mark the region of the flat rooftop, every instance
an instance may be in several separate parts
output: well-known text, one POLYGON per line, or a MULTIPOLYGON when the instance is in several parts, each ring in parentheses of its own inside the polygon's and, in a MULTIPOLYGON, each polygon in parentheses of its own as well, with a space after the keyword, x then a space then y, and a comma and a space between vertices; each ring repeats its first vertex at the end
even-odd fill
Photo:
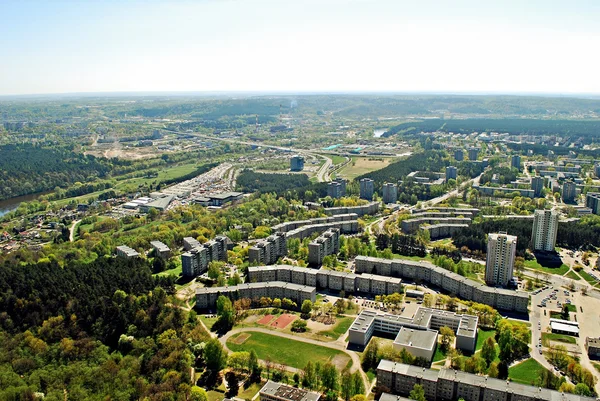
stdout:
POLYGON ((152 246, 161 252, 164 251, 170 251, 170 248, 165 244, 160 241, 151 241, 150 244, 152 246))
POLYGON ((291 401, 318 401, 320 397, 319 393, 297 388, 269 380, 263 387, 260 391, 261 396, 264 394, 291 401))
POLYGON ((402 327, 398 333, 394 341, 394 344, 430 350, 434 348, 437 341, 438 332, 433 330, 420 330, 402 327))

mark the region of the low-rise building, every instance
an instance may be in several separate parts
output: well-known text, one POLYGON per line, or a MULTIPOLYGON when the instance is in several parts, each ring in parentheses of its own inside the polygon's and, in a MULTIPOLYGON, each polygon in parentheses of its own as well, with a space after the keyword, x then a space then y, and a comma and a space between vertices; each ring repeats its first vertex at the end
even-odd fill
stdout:
POLYGON ((585 343, 585 347, 587 351, 588 355, 590 359, 600 359, 600 338, 598 338, 586 337, 585 343))
POLYGON ((121 245, 116 248, 116 252, 117 256, 125 258, 135 258, 140 256, 140 255, 137 251, 130 247, 125 245, 121 245))
POLYGON ((164 259, 168 259, 170 257, 171 251, 169 247, 165 244, 160 241, 154 240, 156 241, 151 241, 150 244, 152 247, 155 253, 155 255, 164 259))
POLYGON ((320 393, 297 388, 269 380, 268 381, 259 392, 260 400, 263 401, 318 401, 320 397, 320 393))

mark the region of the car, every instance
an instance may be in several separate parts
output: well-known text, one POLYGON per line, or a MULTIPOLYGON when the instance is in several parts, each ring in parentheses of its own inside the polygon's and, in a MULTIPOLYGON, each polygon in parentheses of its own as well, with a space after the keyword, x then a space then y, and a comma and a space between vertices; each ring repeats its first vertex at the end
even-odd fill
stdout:
POLYGON ((539 348, 539 354, 542 354, 542 350, 543 349, 539 348))

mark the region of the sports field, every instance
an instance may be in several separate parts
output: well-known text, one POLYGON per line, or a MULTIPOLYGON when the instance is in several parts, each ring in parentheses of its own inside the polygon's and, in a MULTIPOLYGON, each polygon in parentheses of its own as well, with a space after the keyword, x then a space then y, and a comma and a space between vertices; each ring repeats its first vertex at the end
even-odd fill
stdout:
POLYGON ((350 358, 344 353, 337 350, 267 334, 256 332, 241 333, 240 336, 250 336, 238 345, 237 336, 227 339, 227 347, 234 352, 254 350, 259 359, 272 361, 272 362, 286 365, 301 369, 305 367, 308 361, 325 363, 329 361, 333 363, 342 370, 347 364, 350 358))

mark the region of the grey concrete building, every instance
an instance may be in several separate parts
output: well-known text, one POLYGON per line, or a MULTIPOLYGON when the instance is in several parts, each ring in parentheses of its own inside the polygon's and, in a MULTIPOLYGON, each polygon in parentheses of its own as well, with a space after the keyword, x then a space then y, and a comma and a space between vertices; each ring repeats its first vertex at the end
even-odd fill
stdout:
POLYGON ((194 238, 192 237, 187 237, 183 238, 183 246, 184 250, 189 251, 193 249, 201 246, 202 244, 194 238))
POLYGON ((532 242, 534 250, 539 251, 548 251, 546 252, 554 251, 556 242, 559 214, 557 210, 535 210, 534 215, 534 220, 532 232, 532 242))
POLYGON ((534 197, 540 197, 543 195, 544 183, 544 178, 540 176, 533 176, 531 180, 531 188, 534 192, 534 197))
MULTIPOLYGON (((461 398, 467 401, 592 401, 594 398, 559 392, 554 390, 507 381, 445 368, 434 370, 394 362, 387 360, 382 360, 377 368, 377 385, 387 387, 393 394, 408 396, 415 384, 422 385, 425 391, 425 398, 429 401, 454 401, 461 398)), ((392 397, 387 397, 386 401, 393 401, 392 397)))
POLYGON ((164 259, 168 259, 171 255, 171 251, 169 247, 165 244, 160 241, 151 241, 150 244, 152 247, 155 253, 155 255, 164 259))
POLYGON ((121 245, 116 247, 116 255, 120 257, 127 258, 135 258, 140 256, 140 255, 137 251, 130 247, 125 245, 121 245))
MULTIPOLYGON (((470 225, 472 221, 471 218, 463 217, 464 218, 454 217, 445 217, 437 216, 425 217, 421 217, 418 215, 414 215, 415 217, 401 221, 401 224, 400 224, 402 231, 409 234, 417 232, 421 227, 427 224, 450 225, 470 225)), ((446 213, 438 213, 441 215, 446 213)))
POLYGON ((316 301, 316 288, 309 286, 283 282, 279 281, 259 283, 244 283, 236 286, 216 287, 205 287, 196 289, 196 307, 202 309, 210 309, 214 308, 218 297, 222 295, 229 297, 233 300, 242 299, 249 299, 254 300, 264 297, 281 299, 286 298, 291 300, 299 306, 306 300, 316 301))
POLYGON ((373 199, 374 187, 374 182, 372 179, 368 178, 364 178, 359 181, 360 199, 365 199, 370 201, 373 199))
MULTIPOLYGON (((380 206, 380 202, 375 201, 364 205, 355 206, 347 207, 334 207, 324 208, 325 214, 332 216, 332 215, 349 214, 355 214, 360 217, 364 215, 372 215, 376 214, 379 210, 380 206)), ((318 209, 322 206, 319 204, 307 204, 309 207, 314 209, 318 209)))
POLYGON ((382 189, 382 199, 384 204, 393 204, 397 202, 398 196, 398 188, 397 184, 391 183, 384 183, 382 189))
POLYGON ((287 255, 287 238, 285 233, 278 232, 258 242, 254 246, 249 248, 248 253, 250 263, 267 264, 273 264, 281 257, 287 255))
MULTIPOLYGON (((214 240, 208 241, 206 243, 198 245, 181 255, 182 269, 182 274, 186 277, 195 277, 204 273, 208 270, 208 266, 211 261, 227 261, 227 248, 228 238, 224 236, 217 236, 214 240)), ((184 238, 184 248, 186 248, 186 239, 189 245, 195 245, 196 240, 193 239, 184 238)))
POLYGON ((528 293, 506 289, 490 287, 447 270, 426 261, 416 261, 396 259, 391 260, 387 259, 362 256, 357 256, 355 260, 355 274, 369 273, 389 277, 399 277, 403 279, 418 280, 440 288, 446 292, 457 296, 463 299, 486 304, 498 309, 523 313, 527 313, 528 309, 529 297, 528 293))
POLYGON ((596 163, 594 166, 594 172, 597 178, 600 178, 600 163, 596 163))
POLYGON ((600 213, 600 193, 596 192, 588 192, 586 195, 586 208, 587 206, 591 210, 593 214, 599 215, 600 213))
POLYGON ((346 187, 347 181, 344 179, 338 178, 328 183, 327 190, 327 195, 335 199, 340 198, 346 196, 346 187))
POLYGON ((469 160, 474 161, 478 160, 479 148, 474 147, 470 147, 469 149, 468 147, 468 156, 469 160))
POLYGON ((505 231, 498 233, 492 233, 488 234, 487 254, 486 259, 485 280, 488 285, 493 286, 507 286, 513 277, 513 273, 516 250, 517 236, 508 235, 505 231))
MULTIPOLYGON (((441 327, 446 326, 454 330, 456 334, 456 347, 468 352, 474 352, 476 347, 478 318, 474 316, 427 308, 420 307, 412 318, 368 310, 363 310, 355 320, 349 330, 348 341, 352 344, 366 346, 375 332, 396 335, 396 339, 402 328, 424 331, 438 331, 441 327)), ((427 352, 435 352, 435 343, 431 343, 427 352)), ((404 332, 404 336, 410 336, 404 332)), ((400 339, 406 340, 406 337, 400 339)), ((422 342, 419 346, 423 346, 422 342)))
POLYGON ((511 158, 511 168, 514 168, 520 171, 521 171, 521 157, 518 155, 513 155, 511 158))
POLYGON ((445 172, 445 181, 447 182, 451 179, 457 180, 457 168, 454 166, 447 166, 445 172))
POLYGON ((297 388, 284 384, 268 380, 259 392, 260 400, 263 401, 318 401, 320 397, 320 393, 297 388))
POLYGON ((305 161, 303 156, 299 155, 295 155, 291 157, 290 162, 290 170, 293 171, 302 171, 304 168, 304 163, 305 161))
POLYGON ((456 161, 463 161, 464 159, 464 153, 462 149, 456 149, 454 152, 454 157, 456 161))
POLYGON ((308 255, 308 261, 310 265, 317 266, 321 265, 325 256, 335 254, 339 252, 340 236, 340 229, 332 228, 319 236, 308 245, 309 254, 308 255))
POLYGON ((586 337, 585 342, 585 347, 587 351, 588 355, 590 359, 600 359, 600 338, 598 338, 586 337))
POLYGON ((562 190, 562 198, 563 202, 570 203, 574 202, 577 194, 576 193, 577 190, 576 183, 572 181, 566 181, 563 183, 562 190))

